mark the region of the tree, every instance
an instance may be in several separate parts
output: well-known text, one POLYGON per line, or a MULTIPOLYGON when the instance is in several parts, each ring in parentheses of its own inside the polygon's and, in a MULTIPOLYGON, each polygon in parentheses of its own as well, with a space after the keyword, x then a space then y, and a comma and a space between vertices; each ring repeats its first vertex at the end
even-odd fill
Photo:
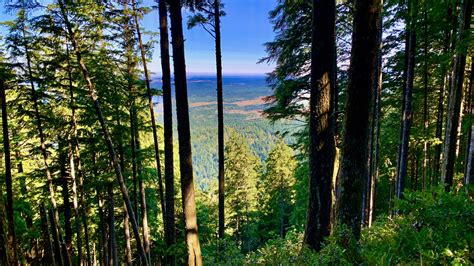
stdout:
MULTIPOLYGON (((166 200, 165 231, 166 243, 168 247, 170 247, 175 244, 175 231, 174 188, 174 166, 173 143, 173 121, 171 83, 169 45, 168 31, 167 6, 165 0, 159 0, 160 39, 160 49, 162 74, 163 106, 164 133, 165 165, 165 178, 166 200)), ((169 255, 167 259, 169 264, 174 265, 174 255, 169 255)))
POLYGON ((334 168, 335 152, 334 127, 335 122, 333 100, 335 89, 335 79, 333 78, 335 66, 335 1, 313 1, 312 37, 311 50, 311 79, 310 102, 309 135, 309 167, 310 171, 308 207, 304 243, 316 251, 320 251, 322 240, 330 234, 330 221, 332 205, 332 181, 334 168))
POLYGON ((459 46, 456 53, 453 68, 452 82, 450 86, 446 127, 444 147, 444 155, 442 163, 441 179, 443 184, 448 191, 453 184, 454 168, 456 157, 456 145, 461 113, 461 103, 463 95, 464 76, 466 61, 467 46, 465 42, 468 36, 471 21, 472 7, 472 0, 467 0, 463 2, 461 11, 462 17, 459 32, 457 38, 457 42, 459 46))
POLYGON ((184 40, 182 24, 181 5, 180 1, 171 1, 170 6, 171 30, 175 81, 178 134, 180 162, 181 182, 181 187, 186 234, 186 241, 188 252, 188 265, 202 265, 201 251, 198 234, 194 185, 192 160, 191 141, 189 119, 189 111, 187 91, 186 72, 184 48, 184 40))
POLYGON ((255 243, 252 243, 254 233, 253 223, 253 215, 256 209, 256 203, 257 195, 256 184, 259 174, 258 174, 260 162, 258 158, 253 154, 247 141, 233 129, 229 129, 227 143, 225 151, 225 159, 226 177, 227 183, 225 192, 226 196, 226 211, 228 218, 226 223, 226 227, 228 231, 233 237, 242 251, 250 251, 255 243))
POLYGON ((356 240, 360 238, 362 194, 364 189, 367 173, 367 166, 368 150, 362 147, 368 147, 368 124, 370 112, 370 102, 373 85, 376 79, 375 70, 377 50, 381 47, 378 41, 381 2, 377 0, 367 1, 355 1, 353 36, 352 34, 352 49, 347 96, 343 141, 341 153, 341 163, 338 178, 338 193, 337 212, 338 222, 350 228, 356 240))
POLYGON ((260 181, 257 186, 258 188, 258 196, 261 208, 259 208, 263 213, 264 226, 260 232, 265 232, 264 234, 269 237, 276 235, 284 238, 290 223, 289 223, 291 211, 294 206, 294 191, 295 179, 294 174, 296 167, 296 162, 293 151, 281 138, 269 153, 265 163, 265 170, 261 176, 260 181))
POLYGON ((215 42, 216 79, 217 89, 217 105, 218 127, 218 169, 219 191, 219 223, 218 236, 221 240, 224 238, 225 216, 224 208, 225 198, 225 155, 224 150, 225 146, 224 141, 224 123, 223 100, 223 88, 222 65, 221 36, 220 21, 220 17, 226 14, 222 11, 223 5, 220 0, 202 0, 198 1, 192 2, 191 8, 197 12, 188 22, 188 27, 191 28, 199 25, 212 36, 215 42), (208 26, 212 27, 209 29, 206 27, 208 26))
POLYGON ((0 52, 0 96, 2 116, 3 142, 5 165, 5 180, 7 195, 6 214, 8 227, 7 241, 8 259, 8 263, 12 265, 18 265, 17 242, 15 231, 14 209, 13 205, 14 203, 13 196, 11 164, 10 143, 10 139, 8 123, 7 102, 6 96, 7 82, 9 76, 9 72, 3 60, 3 56, 0 52))

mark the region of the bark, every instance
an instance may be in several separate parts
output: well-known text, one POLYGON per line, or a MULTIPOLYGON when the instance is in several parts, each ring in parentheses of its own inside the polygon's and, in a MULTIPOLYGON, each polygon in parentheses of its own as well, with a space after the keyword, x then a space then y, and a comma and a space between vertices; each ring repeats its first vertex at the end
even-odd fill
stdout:
POLYGON ((18 265, 17 244, 16 236, 15 231, 15 227, 13 201, 12 175, 11 170, 10 138, 9 133, 7 112, 6 91, 7 88, 3 77, 0 77, 0 95, 2 115, 3 140, 5 164, 5 182, 7 195, 6 208, 7 228, 8 228, 7 232, 8 256, 10 265, 18 265))
MULTIPOLYGON (((451 86, 449 94, 448 105, 445 140, 444 145, 444 155, 442 165, 442 182, 446 190, 449 190, 453 184, 454 168, 456 157, 456 144, 461 113, 461 106, 466 60, 467 47, 461 47, 456 54, 453 69, 453 74, 451 86)), ((460 26, 458 40, 458 44, 463 45, 466 38, 467 38, 470 25, 472 9, 472 0, 467 0, 463 2, 462 15, 463 20, 460 26)))
MULTIPOLYGON (((168 34, 167 7, 165 0, 159 0, 160 37, 160 47, 162 74, 163 104, 164 133, 165 177, 166 200, 165 217, 164 221, 166 244, 168 248, 175 244, 175 232, 174 191, 174 167, 173 144, 173 131, 171 83, 170 65, 169 42, 168 34)), ((174 255, 167 252, 168 255, 166 261, 168 265, 174 265, 174 255)))
POLYGON ((347 95, 345 129, 343 140, 341 160, 341 166, 338 179, 339 184, 337 209, 339 223, 346 225, 352 232, 356 239, 360 239, 362 197, 367 175, 368 144, 369 123, 372 89, 376 80, 375 71, 377 52, 380 48, 379 36, 381 0, 373 0, 371 1, 356 1, 355 6, 352 41, 352 50, 347 95))
POLYGON ((128 194, 125 184, 120 165, 119 165, 113 145, 111 137, 102 112, 102 108, 98 100, 98 96, 94 84, 93 84, 87 68, 82 57, 82 52, 76 41, 76 37, 68 17, 66 7, 62 0, 58 0, 61 11, 72 46, 76 55, 77 62, 84 78, 87 88, 99 121, 108 150, 109 156, 115 172, 116 178, 119 184, 123 200, 126 204, 135 238, 137 243, 137 248, 142 259, 145 265, 149 265, 148 264, 139 233, 137 223, 128 194))
POLYGON ((67 156, 64 149, 64 142, 62 139, 58 139, 59 147, 59 158, 61 181, 62 185, 63 207, 64 221, 65 239, 65 243, 68 249, 72 253, 73 248, 72 245, 72 227, 71 218, 72 214, 71 205, 69 199, 70 198, 69 191, 69 184, 66 166, 67 160, 66 161, 67 156))
POLYGON ((74 153, 72 145, 71 140, 69 140, 69 158, 70 174, 72 185, 73 208, 75 217, 76 245, 77 243, 77 254, 79 263, 82 265, 83 260, 82 251, 82 247, 81 224, 81 217, 79 211, 77 191, 76 172, 75 168, 74 153))
POLYGON ((472 104, 473 90, 472 92, 473 87, 474 77, 474 58, 471 56, 471 69, 469 87, 468 109, 469 121, 470 126, 467 139, 466 160, 465 166, 466 164, 464 179, 464 184, 471 184, 473 180, 474 174, 474 133, 474 129, 472 121, 473 117, 472 110, 473 112, 472 104))
POLYGON ((220 239, 224 239, 225 214, 224 209, 225 197, 224 193, 225 191, 224 150, 224 124, 223 101, 223 89, 222 66, 221 38, 220 25, 220 18, 221 14, 220 9, 220 0, 214 0, 214 19, 215 47, 216 65, 217 87, 218 130, 218 160, 219 200, 219 222, 218 235, 220 239))
POLYGON ((406 68, 405 79, 406 77, 403 99, 404 104, 402 107, 403 112, 402 115, 402 125, 400 133, 401 134, 399 148, 399 159, 397 163, 396 192, 397 198, 401 199, 405 185, 405 181, 407 173, 409 141, 412 119, 412 100, 414 76, 416 47, 416 30, 414 27, 416 22, 415 20, 417 13, 417 8, 418 0, 410 0, 408 3, 407 27, 406 32, 408 39, 405 53, 406 59, 406 68))
POLYGON ((98 211, 100 224, 99 225, 100 235, 101 251, 101 261, 102 261, 101 265, 108 265, 109 260, 109 256, 107 240, 107 230, 105 225, 106 221, 106 220, 103 208, 104 208, 104 203, 100 196, 99 190, 97 189, 98 211))
POLYGON ((59 239, 54 237, 54 232, 56 232, 57 231, 56 224, 54 220, 54 214, 52 210, 50 210, 49 212, 48 210, 48 215, 50 227, 50 231, 53 236, 53 244, 55 261, 60 265, 64 265, 63 254, 61 248, 61 244, 59 240, 59 239))
POLYGON ((44 255, 40 262, 44 264, 45 265, 56 265, 55 256, 54 258, 53 249, 53 245, 50 237, 48 221, 44 203, 40 205, 40 218, 41 222, 42 240, 42 244, 44 251, 44 255))
POLYGON ((124 208, 124 224, 125 244, 125 264, 131 266, 132 264, 132 258, 131 243, 130 238, 129 219, 128 214, 126 210, 126 206, 124 204, 123 210, 124 208))
POLYGON ((424 54, 423 76, 424 90, 423 113, 423 128, 424 132, 423 132, 425 139, 423 143, 423 155, 422 178, 422 190, 424 191, 426 188, 426 183, 428 179, 428 165, 429 158, 428 154, 429 150, 429 141, 428 143, 429 134, 428 130, 429 126, 428 111, 429 113, 428 104, 428 52, 428 19, 427 15, 428 11, 427 7, 427 3, 425 1, 424 6, 424 46, 423 50, 424 54))
POLYGON ((109 252, 110 256, 108 265, 114 266, 118 265, 117 250, 116 242, 115 227, 114 203, 113 185, 109 183, 108 188, 108 217, 109 239, 109 252))
MULTIPOLYGON (((9 264, 9 258, 7 242, 7 236, 4 230, 4 222, 3 217, 5 216, 5 212, 2 200, 0 200, 0 216, 1 214, 0 221, 0 264, 1 266, 5 265, 8 266, 9 264)), ((2 192, 1 189, 0 192, 2 192)))
POLYGON ((335 152, 333 100, 334 88, 332 73, 334 69, 335 58, 335 2, 330 0, 319 1, 315 0, 313 4, 311 63, 310 119, 309 123, 310 133, 309 165, 310 169, 308 208, 306 216, 306 224, 304 238, 304 243, 314 250, 319 251, 324 238, 328 236, 331 228, 332 186, 335 152))
POLYGON ((171 29, 175 80, 177 115, 180 163, 181 181, 181 186, 185 227, 185 236, 188 252, 188 265, 202 265, 202 258, 200 245, 199 241, 196 210, 192 160, 191 142, 189 118, 189 110, 187 92, 186 72, 184 46, 184 41, 182 24, 181 5, 180 1, 171 1, 170 4, 171 29))
POLYGON ((135 26, 137 34, 139 46, 141 54, 142 63, 145 77, 145 82, 147 90, 148 105, 149 109, 152 126, 153 137, 154 145, 154 151, 156 166, 158 182, 158 190, 162 212, 163 217, 163 221, 166 219, 165 214, 166 211, 165 206, 164 192, 162 179, 160 158, 159 153, 159 144, 158 140, 156 122, 153 102, 150 82, 151 81, 147 67, 146 51, 142 41, 142 38, 138 18, 137 16, 135 0, 132 0, 132 4, 134 17, 135 26))

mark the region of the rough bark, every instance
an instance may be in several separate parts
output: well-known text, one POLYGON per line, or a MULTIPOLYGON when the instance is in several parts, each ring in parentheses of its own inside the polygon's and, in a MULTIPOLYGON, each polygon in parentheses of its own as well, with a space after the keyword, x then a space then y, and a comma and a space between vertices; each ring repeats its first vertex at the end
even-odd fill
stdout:
POLYGON ((129 219, 128 214, 126 210, 126 206, 124 205, 123 209, 124 209, 124 226, 125 246, 125 264, 130 266, 133 265, 132 262, 132 258, 131 243, 130 238, 129 219))
POLYGON ((145 265, 148 265, 148 263, 139 234, 136 217, 133 211, 132 207, 119 163, 118 163, 112 141, 111 137, 102 112, 102 108, 98 100, 98 96, 94 84, 93 84, 87 68, 82 57, 82 52, 76 41, 76 37, 68 17, 66 7, 62 0, 58 0, 61 11, 71 43, 73 47, 80 70, 86 83, 87 88, 99 121, 102 131, 104 139, 106 143, 110 159, 115 171, 116 178, 119 184, 123 200, 127 207, 137 245, 137 248, 142 259, 145 265))
MULTIPOLYGON (((163 100, 164 137, 165 173, 166 205, 165 219, 164 221, 166 244, 168 248, 175 244, 175 233, 174 188, 174 167, 173 144, 173 132, 171 82, 170 65, 169 42, 168 34, 167 7, 165 0, 159 0, 160 37, 160 50, 161 58, 162 78, 163 100)), ((167 253, 166 263, 169 265, 174 265, 174 255, 167 253)))
POLYGON ((184 47, 184 41, 182 24, 181 5, 180 1, 170 1, 171 32, 173 52, 176 98, 179 150, 180 160, 181 186, 185 227, 185 236, 188 252, 188 265, 202 265, 202 261, 201 250, 199 242, 196 209, 192 160, 191 141, 189 118, 189 110, 187 92, 186 71, 184 47))
POLYGON ((309 124, 310 129, 309 160, 310 173, 308 206, 304 238, 304 243, 314 250, 319 251, 324 238, 329 236, 332 204, 332 180, 334 168, 335 148, 333 103, 334 86, 332 75, 335 53, 335 2, 330 0, 313 0, 313 9, 311 63, 310 119, 309 124))
POLYGON ((364 1, 355 1, 355 6, 353 27, 351 61, 347 94, 346 113, 341 159, 341 165, 338 180, 339 185, 338 192, 339 200, 337 204, 338 222, 347 226, 352 232, 356 239, 360 239, 362 197, 367 175, 368 142, 369 124, 372 88, 375 82, 375 68, 378 51, 380 47, 378 40, 380 22, 381 0, 364 1))
POLYGON ((4 80, 2 76, 0 76, 0 95, 2 115, 3 141, 4 154, 5 164, 5 183, 7 195, 6 207, 7 227, 7 239, 9 259, 10 265, 18 265, 17 244, 16 236, 15 231, 15 227, 13 205, 13 194, 11 166, 10 141, 8 123, 6 93, 7 88, 4 80))
MULTIPOLYGON (((441 176, 442 182, 446 190, 449 190, 453 184, 454 168, 456 157, 456 144, 461 113, 461 107, 466 59, 467 47, 461 47, 457 52, 455 56, 455 61, 453 67, 453 75, 449 93, 448 104, 444 149, 444 155, 442 165, 442 172, 441 176)), ((472 0, 467 0, 463 2, 462 15, 463 20, 460 26, 459 34, 457 43, 463 45, 464 40, 468 35, 468 31, 470 27, 472 8, 472 0)))
POLYGON ((417 0, 408 1, 407 27, 406 32, 408 40, 407 41, 407 45, 405 53, 406 61, 405 86, 404 90, 402 112, 402 123, 400 132, 401 136, 400 139, 398 160, 397 165, 396 188, 396 194, 397 198, 402 198, 403 191, 405 186, 405 181, 407 173, 409 141, 412 119, 412 100, 414 77, 416 46, 416 29, 414 28, 416 15, 417 15, 417 0))

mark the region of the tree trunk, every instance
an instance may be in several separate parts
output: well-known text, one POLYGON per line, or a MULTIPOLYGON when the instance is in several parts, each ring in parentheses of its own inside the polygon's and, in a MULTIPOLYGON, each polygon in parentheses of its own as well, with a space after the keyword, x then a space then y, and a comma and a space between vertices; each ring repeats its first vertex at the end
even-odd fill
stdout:
POLYGON ((126 265, 130 266, 133 265, 132 260, 131 242, 130 239, 129 219, 128 214, 126 210, 126 206, 124 205, 124 224, 125 244, 125 261, 126 265))
POLYGON ((142 39, 136 8, 135 0, 132 0, 132 4, 135 24, 141 55, 142 62, 145 78, 145 82, 147 90, 148 105, 151 119, 153 136, 155 157, 156 167, 158 180, 158 190, 162 212, 164 222, 166 218, 165 213, 166 211, 165 206, 165 202, 163 190, 163 186, 161 170, 161 166, 159 152, 159 144, 158 140, 156 122, 153 102, 150 82, 151 81, 147 67, 146 51, 143 44, 142 39))
POLYGON ((469 95, 468 102, 467 106, 470 124, 469 133, 468 132, 467 142, 465 170, 464 180, 464 184, 471 184, 473 180, 474 174, 474 133, 474 129, 472 121, 473 117, 473 113, 472 102, 473 93, 472 88, 473 90, 474 74, 474 58, 471 56, 471 69, 469 87, 469 95))
POLYGON ((9 261, 11 265, 18 265, 17 244, 16 236, 15 231, 15 226, 13 206, 13 190, 12 185, 11 162, 10 146, 7 110, 6 91, 7 87, 2 77, 0 80, 0 93, 2 116, 3 140, 4 151, 5 159, 5 182, 7 194, 6 214, 8 227, 7 241, 8 245, 9 261))
MULTIPOLYGON (((101 251, 101 257, 102 265, 108 265, 109 260, 109 256, 107 240, 106 220, 103 208, 104 208, 104 204, 103 200, 100 195, 99 189, 96 190, 98 203, 99 225, 100 235, 101 251)), ((95 161, 94 159, 93 162, 95 161)))
POLYGON ((466 60, 467 46, 464 46, 464 42, 467 37, 470 26, 472 7, 472 0, 467 0, 463 2, 462 13, 463 22, 461 24, 458 39, 458 44, 460 44, 462 48, 456 54, 453 70, 453 74, 451 86, 449 94, 448 104, 448 108, 444 149, 444 156, 442 166, 442 174, 441 176, 443 184, 446 190, 449 190, 453 184, 454 168, 456 157, 456 145, 461 112, 462 91, 464 80, 464 75, 466 60))
POLYGON ((56 265, 55 256, 54 258, 53 249, 53 245, 50 238, 48 220, 44 204, 43 202, 40 206, 40 218, 41 222, 42 238, 42 245, 44 249, 44 256, 41 260, 41 263, 45 265, 56 265))
MULTIPOLYGON (((163 103, 164 134, 165 162, 165 180, 166 198, 165 219, 164 221, 166 244, 168 248, 175 244, 175 236, 174 187, 174 167, 173 144, 173 132, 171 83, 169 46, 167 12, 167 8, 165 0, 159 0, 160 37, 160 44, 162 75, 163 103)), ((166 259, 167 265, 174 265, 175 256, 167 252, 166 254, 169 254, 166 259)))
POLYGON ((178 133, 180 162, 181 182, 181 186, 183 205, 183 210, 186 230, 185 233, 188 252, 188 265, 202 265, 202 259, 198 233, 193 174, 190 128, 189 119, 189 112, 187 92, 186 70, 184 48, 184 41, 182 24, 181 5, 180 1, 171 1, 170 4, 171 29, 174 67, 177 112, 178 133))
POLYGON ((69 149, 69 158, 70 174, 72 185, 73 208, 74 209, 75 221, 76 239, 77 249, 78 261, 81 266, 83 262, 82 250, 82 246, 81 225, 81 217, 79 211, 77 191, 76 173, 73 147, 70 138, 68 147, 69 149))
POLYGON ((416 46, 416 29, 414 28, 416 21, 418 0, 412 0, 407 3, 408 5, 406 33, 408 38, 407 45, 405 53, 406 61, 405 85, 403 99, 404 104, 403 106, 401 134, 399 148, 399 152, 397 166, 396 189, 396 194, 397 198, 401 199, 405 185, 405 181, 407 173, 408 157, 409 142, 412 119, 412 100, 414 77, 416 46))
POLYGON ((70 198, 69 191, 68 179, 67 170, 66 168, 67 160, 66 161, 67 156, 65 152, 64 143, 63 139, 58 138, 59 148, 59 158, 61 182, 62 186, 63 206, 64 221, 65 239, 65 243, 71 255, 73 254, 72 237, 72 231, 71 214, 72 216, 71 205, 69 199, 70 198))
POLYGON ((64 265, 63 255, 60 240, 59 242, 59 238, 55 238, 54 236, 54 232, 57 231, 56 224, 54 220, 54 215, 52 210, 50 210, 49 212, 48 210, 48 215, 50 227, 50 231, 53 236, 53 240, 54 250, 55 261, 60 265, 64 265))
POLYGON ((219 207, 219 222, 218 235, 220 239, 224 239, 225 216, 224 207, 225 191, 224 150, 224 124, 223 101, 223 88, 222 65, 221 39, 220 24, 220 18, 221 14, 220 9, 220 0, 214 0, 214 10, 215 50, 216 62, 217 84, 217 94, 218 128, 218 176, 219 186, 218 191, 219 197, 218 201, 219 207))
POLYGON ((306 216, 306 224, 304 238, 304 243, 314 250, 319 251, 324 238, 329 236, 331 225, 330 225, 332 197, 332 180, 334 168, 335 148, 334 127, 333 101, 334 85, 332 75, 334 68, 335 58, 335 1, 327 0, 321 1, 313 0, 313 7, 311 65, 310 120, 309 119, 310 135, 309 164, 310 170, 308 208, 306 216))
POLYGON ((137 223, 128 194, 120 166, 117 160, 111 137, 102 112, 102 108, 98 100, 98 96, 94 84, 93 84, 86 66, 83 60, 81 51, 76 41, 76 37, 71 24, 68 18, 66 8, 62 0, 57 0, 69 35, 70 40, 75 52, 78 64, 88 89, 89 95, 92 101, 100 123, 103 134, 108 150, 111 162, 115 171, 116 178, 119 184, 123 199, 127 207, 137 245, 138 252, 142 258, 145 265, 149 265, 148 264, 139 233, 137 223))
POLYGON ((116 244, 115 226, 114 205, 114 201, 113 186, 111 182, 108 186, 108 217, 109 239, 109 251, 110 257, 109 264, 107 265, 114 266, 118 265, 117 249, 116 244))
POLYGON ((367 175, 367 163, 368 153, 367 149, 368 145, 369 122, 372 90, 376 81, 375 70, 377 58, 377 52, 380 48, 379 38, 380 14, 382 4, 380 0, 362 1, 355 1, 354 24, 352 39, 352 51, 347 94, 346 113, 341 160, 341 166, 338 179, 339 184, 337 209, 339 222, 348 226, 357 240, 360 238, 362 197, 367 175))

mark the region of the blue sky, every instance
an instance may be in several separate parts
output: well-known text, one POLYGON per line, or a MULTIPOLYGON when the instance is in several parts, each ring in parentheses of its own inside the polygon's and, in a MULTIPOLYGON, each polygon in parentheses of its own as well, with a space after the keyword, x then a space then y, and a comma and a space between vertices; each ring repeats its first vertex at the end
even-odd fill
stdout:
MULTIPOLYGON (((223 70, 224 74, 262 74, 270 72, 274 67, 265 63, 257 64, 258 60, 266 55, 263 43, 273 40, 274 34, 268 18, 268 12, 276 6, 276 0, 223 0, 227 15, 223 17, 221 26, 222 38, 223 70)), ((211 74, 215 72, 214 42, 211 36, 205 31, 199 27, 188 30, 186 26, 187 19, 190 14, 183 10, 186 57, 187 72, 191 74, 211 74)), ((154 10, 145 16, 141 26, 147 31, 153 31, 158 32, 158 12, 154 10)), ((157 43, 154 49, 153 60, 149 68, 156 75, 160 74, 160 67, 159 48, 157 43)), ((11 15, 5 14, 3 7, 0 7, 0 21, 13 19, 11 15)), ((148 6, 156 5, 155 1, 145 0, 143 5, 148 6)), ((2 29, 0 32, 5 33, 2 29)))

